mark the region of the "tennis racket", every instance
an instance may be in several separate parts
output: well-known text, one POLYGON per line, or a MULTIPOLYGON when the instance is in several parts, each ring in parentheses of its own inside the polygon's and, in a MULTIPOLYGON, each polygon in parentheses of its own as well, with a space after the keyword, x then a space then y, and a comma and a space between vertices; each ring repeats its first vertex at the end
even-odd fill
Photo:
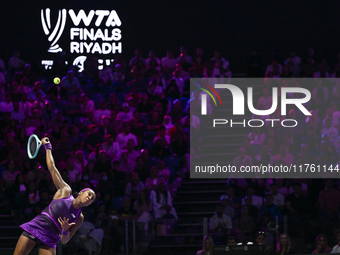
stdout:
POLYGON ((29 139, 27 145, 27 150, 28 156, 30 159, 34 159, 37 155, 42 144, 40 140, 37 135, 33 134, 29 137, 29 139))

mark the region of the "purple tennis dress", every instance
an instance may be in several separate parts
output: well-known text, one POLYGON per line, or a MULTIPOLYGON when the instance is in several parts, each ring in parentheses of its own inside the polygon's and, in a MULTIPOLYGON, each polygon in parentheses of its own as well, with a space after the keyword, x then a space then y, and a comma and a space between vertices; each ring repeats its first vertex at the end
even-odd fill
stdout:
POLYGON ((75 209, 72 204, 74 198, 71 194, 70 196, 64 198, 58 199, 53 199, 49 206, 43 210, 43 212, 30 221, 19 226, 24 230, 37 238, 46 245, 55 249, 61 238, 61 234, 62 230, 58 220, 59 217, 69 219, 69 223, 77 222, 81 209, 75 209))

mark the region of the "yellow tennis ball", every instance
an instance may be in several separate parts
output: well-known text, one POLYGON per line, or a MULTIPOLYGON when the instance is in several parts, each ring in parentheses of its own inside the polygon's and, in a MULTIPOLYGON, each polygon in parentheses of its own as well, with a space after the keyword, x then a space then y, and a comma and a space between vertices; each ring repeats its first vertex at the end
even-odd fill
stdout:
POLYGON ((56 77, 57 78, 54 78, 53 82, 56 84, 60 84, 60 78, 56 77))

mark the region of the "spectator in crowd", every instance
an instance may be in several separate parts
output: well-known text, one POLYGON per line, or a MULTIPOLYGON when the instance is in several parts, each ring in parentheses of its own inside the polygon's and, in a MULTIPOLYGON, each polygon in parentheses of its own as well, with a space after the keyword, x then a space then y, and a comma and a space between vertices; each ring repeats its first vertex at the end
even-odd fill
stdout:
POLYGON ((142 96, 141 101, 137 104, 137 108, 136 108, 138 112, 140 112, 142 114, 149 114, 151 111, 153 106, 149 100, 148 94, 146 93, 142 94, 142 96))
MULTIPOLYGON (((18 88, 18 91, 23 94, 23 93, 27 94, 31 89, 29 86, 29 79, 27 77, 23 77, 20 82, 20 84, 18 88)), ((21 73, 16 73, 19 74, 21 73)))
POLYGON ((109 160, 108 159, 106 152, 104 150, 100 150, 98 154, 98 158, 95 163, 94 166, 94 171, 98 173, 103 172, 107 173, 111 168, 111 164, 109 160))
POLYGON ((177 63, 180 63, 181 58, 184 58, 185 62, 191 65, 192 64, 192 60, 191 56, 187 55, 187 50, 185 46, 181 46, 180 49, 181 54, 180 55, 177 59, 177 63))
POLYGON ((35 208, 39 201, 40 201, 39 192, 36 185, 35 186, 34 182, 30 182, 29 184, 28 182, 28 189, 26 190, 26 194, 27 200, 25 201, 26 205, 26 209, 25 212, 29 220, 36 216, 35 208))
POLYGON ((18 123, 16 119, 12 118, 11 118, 9 122, 9 124, 3 131, 3 136, 6 136, 8 134, 12 134, 13 136, 17 133, 18 129, 17 130, 18 126, 18 123))
POLYGON ((138 217, 137 222, 139 222, 143 224, 144 225, 145 237, 147 234, 147 232, 149 228, 149 222, 150 224, 153 220, 152 215, 151 217, 152 210, 152 206, 149 198, 146 194, 145 190, 140 190, 138 193, 138 198, 134 203, 133 208, 136 212, 138 217))
POLYGON ((103 254, 108 254, 110 250, 117 253, 121 252, 121 248, 124 243, 124 236, 122 236, 121 229, 118 223, 118 217, 117 210, 113 207, 108 210, 108 217, 104 220, 103 220, 101 228, 104 230, 103 249, 103 254))
POLYGON ((340 242, 340 230, 338 230, 337 232, 336 230, 335 236, 336 234, 336 239, 337 243, 333 248, 331 252, 332 253, 340 253, 340 244, 339 246, 340 242))
POLYGON ((265 87, 263 90, 262 95, 259 99, 258 102, 257 106, 258 108, 260 104, 264 110, 267 110, 271 108, 272 106, 272 96, 270 96, 270 92, 268 88, 265 87))
POLYGON ((67 91, 62 85, 61 87, 61 83, 55 83, 49 87, 47 93, 49 96, 53 101, 57 106, 58 104, 58 102, 63 101, 67 99, 67 91))
POLYGON ((273 197, 273 204, 277 206, 282 210, 283 210, 285 203, 285 198, 283 194, 279 192, 279 188, 277 184, 278 183, 271 183, 270 186, 270 193, 273 197))
POLYGON ((42 87, 43 86, 42 82, 38 81, 34 84, 34 86, 27 94, 28 100, 32 103, 38 99, 39 92, 42 100, 46 98, 46 94, 43 92, 42 87))
POLYGON ((19 50, 15 50, 13 51, 13 55, 9 60, 9 64, 8 62, 9 69, 13 72, 17 70, 22 70, 24 67, 25 63, 22 59, 18 58, 20 57, 20 52, 19 50))
POLYGON ((288 190, 284 184, 285 183, 285 179, 280 178, 276 178, 275 181, 276 185, 277 183, 279 193, 285 196, 285 198, 288 194, 288 190))
POLYGON ((15 219, 23 219, 24 217, 25 201, 26 187, 24 177, 21 173, 16 175, 14 183, 11 187, 9 192, 8 193, 8 198, 10 199, 10 203, 14 213, 14 215, 13 215, 15 219))
POLYGON ((153 141, 154 145, 159 139, 163 143, 166 148, 169 148, 171 140, 170 142, 170 136, 168 135, 166 135, 166 129, 164 125, 160 125, 158 129, 158 135, 154 137, 153 141))
POLYGON ((85 94, 83 97, 83 100, 81 106, 81 110, 82 114, 86 114, 89 110, 93 111, 95 110, 95 106, 94 101, 90 99, 89 95, 85 94))
POLYGON ((5 97, 6 99, 6 94, 4 89, 4 85, 1 83, 0 84, 0 102, 4 102, 6 100, 5 97))
POLYGON ((3 172, 2 176, 4 183, 5 188, 8 189, 14 184, 16 176, 21 173, 20 172, 20 171, 15 169, 15 164, 13 160, 9 161, 9 162, 7 166, 7 169, 3 172))
POLYGON ((220 199, 220 203, 222 204, 224 208, 223 213, 228 216, 232 219, 234 219, 235 215, 235 211, 233 207, 230 206, 230 203, 227 195, 222 195, 220 199))
POLYGON ((79 168, 76 168, 74 164, 74 159, 70 158, 67 161, 67 166, 68 176, 71 181, 71 182, 77 184, 80 180, 81 182, 81 177, 82 173, 79 168))
POLYGON ((280 236, 278 241, 276 245, 276 255, 294 254, 295 254, 295 250, 293 249, 291 243, 290 238, 287 233, 282 233, 280 236))
POLYGON ((112 135, 116 136, 116 132, 115 131, 110 125, 110 117, 104 116, 102 118, 102 126, 99 127, 98 133, 105 139, 107 135, 112 135))
POLYGON ((127 153, 128 159, 131 163, 132 162, 133 167, 137 166, 135 164, 137 157, 141 156, 140 155, 139 152, 134 149, 136 145, 133 139, 129 139, 127 143, 127 153))
POLYGON ((172 119, 172 122, 176 124, 177 122, 181 120, 181 118, 185 116, 185 112, 183 110, 181 101, 178 99, 176 99, 173 103, 173 107, 169 114, 172 119))
POLYGON ((43 122, 41 115, 41 111, 38 109, 34 109, 33 112, 31 122, 31 126, 36 128, 37 129, 42 132, 45 130, 46 130, 46 124, 44 120, 43 122))
POLYGON ((100 179, 97 183, 97 189, 99 193, 105 196, 106 193, 113 194, 114 194, 115 190, 115 188, 114 186, 111 178, 109 178, 107 173, 103 171, 104 172, 99 173, 97 172, 98 175, 100 179))
POLYGON ((3 73, 1 71, 0 74, 0 82, 3 86, 6 82, 5 77, 3 73))
POLYGON ((122 209, 118 210, 118 219, 121 220, 137 220, 138 217, 136 212, 131 206, 131 201, 129 197, 127 196, 123 198, 122 203, 122 209))
POLYGON ((294 158, 292 154, 288 153, 287 149, 287 145, 286 145, 282 143, 280 146, 279 153, 274 156, 274 160, 277 160, 282 161, 288 166, 292 164, 294 164, 294 158))
POLYGON ((170 170, 166 168, 165 163, 163 160, 159 160, 157 164, 158 174, 158 175, 162 181, 166 184, 168 184, 168 183, 170 176, 170 170))
POLYGON ((156 57, 156 55, 154 51, 150 51, 149 54, 149 58, 145 60, 145 63, 148 69, 148 71, 149 73, 155 70, 159 71, 161 70, 160 63, 161 63, 158 57, 156 57))
POLYGON ((145 189, 144 183, 141 181, 140 180, 138 173, 134 172, 132 172, 131 175, 131 181, 126 185, 125 194, 125 195, 130 196, 132 192, 132 190, 136 190, 138 193, 143 190, 145 189))
POLYGON ((149 171, 145 166, 145 164, 143 158, 140 156, 139 155, 136 159, 136 166, 133 171, 139 174, 140 178, 140 179, 144 184, 148 176, 148 171, 149 171))
POLYGON ((57 111, 57 112, 54 118, 50 121, 49 126, 50 129, 52 129, 56 126, 60 129, 62 126, 62 124, 65 119, 64 119, 62 111, 57 111))
POLYGON ((69 70, 71 71, 68 71, 67 76, 63 77, 61 82, 61 86, 65 88, 68 92, 69 93, 74 93, 79 94, 81 88, 80 83, 78 79, 75 75, 73 70, 69 70))
POLYGON ((274 238, 272 234, 273 234, 272 230, 269 229, 269 226, 271 222, 275 222, 275 220, 273 219, 268 211, 263 211, 259 218, 258 218, 256 222, 255 229, 258 231, 262 231, 267 233, 267 239, 270 239, 270 234, 274 238))
POLYGON ((122 111, 117 114, 116 121, 123 122, 128 122, 133 118, 133 114, 130 110, 129 108, 129 104, 127 103, 123 103, 122 107, 122 111))
POLYGON ((142 61, 143 64, 145 64, 145 61, 143 57, 142 59, 142 54, 140 49, 136 49, 135 52, 135 57, 134 57, 130 60, 129 65, 131 68, 136 65, 138 61, 142 61))
POLYGON ((76 96, 75 94, 71 94, 69 97, 69 101, 64 105, 64 109, 65 115, 70 117, 72 120, 72 122, 74 122, 74 118, 80 116, 81 114, 81 107, 79 103, 77 102, 76 101, 76 96))
POLYGON ((103 151, 103 145, 99 143, 95 146, 95 147, 94 151, 91 152, 88 158, 89 161, 93 163, 95 163, 99 158, 99 153, 102 149, 103 151))
POLYGON ((172 205, 172 198, 170 193, 167 189, 165 183, 160 183, 157 191, 153 190, 151 193, 150 199, 152 203, 154 218, 157 220, 159 220, 166 216, 167 218, 172 217, 176 219, 177 220, 178 219, 177 214, 175 209, 172 205))
MULTIPOLYGON (((226 192, 227 200, 228 198, 231 207, 233 207, 236 212, 240 207, 242 203, 242 202, 241 198, 235 196, 235 191, 234 187, 230 185, 230 186, 227 187, 226 192)), ((224 199, 223 194, 220 199, 220 200, 224 199)))
POLYGON ((237 244, 236 239, 234 236, 229 236, 226 241, 226 243, 228 246, 232 246, 237 244))
POLYGON ((67 128, 64 128, 60 130, 60 140, 58 142, 59 149, 64 153, 67 153, 72 151, 74 142, 70 136, 67 128))
POLYGON ((262 211, 266 211, 270 212, 272 218, 276 219, 277 216, 280 223, 282 220, 282 214, 281 209, 277 206, 273 204, 273 199, 274 201, 273 195, 269 193, 268 192, 265 196, 265 200, 264 205, 262 209, 262 211))
POLYGON ((119 145, 121 150, 123 149, 127 149, 127 143, 129 139, 131 139, 133 140, 135 145, 137 145, 137 139, 135 135, 131 133, 131 127, 129 123, 125 123, 124 126, 123 132, 117 135, 116 140, 116 141, 119 145))
POLYGON ((245 198, 249 198, 252 202, 252 204, 258 208, 260 210, 262 206, 263 202, 263 199, 259 196, 255 195, 255 190, 253 186, 249 186, 246 191, 247 195, 246 197, 242 199, 242 204, 245 204, 245 198))
POLYGON ((282 70, 283 68, 281 64, 279 64, 277 58, 273 58, 271 61, 271 65, 268 65, 265 72, 265 77, 269 77, 269 76, 270 73, 274 73, 275 71, 275 69, 277 69, 278 75, 282 74, 282 70))
POLYGON ((120 162, 119 160, 120 166, 123 171, 124 172, 129 175, 133 170, 134 168, 134 164, 136 164, 128 159, 128 154, 125 150, 121 155, 120 162))
POLYGON ((289 194, 293 194, 294 192, 294 185, 296 183, 300 183, 301 185, 301 195, 306 196, 307 198, 308 192, 308 187, 306 183, 306 180, 304 179, 300 179, 296 178, 294 181, 296 182, 294 183, 289 187, 288 192, 289 194))
MULTIPOLYGON (((212 72, 217 72, 212 74, 212 77, 223 77, 225 74, 229 69, 229 61, 228 61, 223 57, 221 55, 220 51, 216 50, 215 51, 214 56, 211 60, 211 63, 216 67, 218 71, 214 71, 212 72), (218 76, 215 75, 219 74, 218 75, 218 76)), ((228 77, 228 75, 225 76, 228 77)))
POLYGON ((172 124, 172 120, 170 116, 169 115, 165 115, 164 118, 163 125, 165 126, 166 130, 166 135, 169 135, 171 138, 172 134, 176 131, 176 129, 175 125, 172 124))
POLYGON ((213 254, 214 248, 214 241, 212 237, 208 235, 203 238, 203 245, 202 250, 198 251, 197 251, 196 255, 208 255, 213 254))
POLYGON ((20 123, 22 123, 25 117, 25 113, 20 108, 20 102, 18 101, 13 101, 13 110, 11 112, 11 117, 15 119, 20 123))
POLYGON ((237 219, 236 222, 236 226, 237 230, 236 233, 237 239, 241 242, 248 243, 246 242, 252 241, 254 234, 255 228, 255 224, 254 219, 253 217, 249 215, 249 210, 247 205, 242 205, 241 209, 241 213, 237 219))
POLYGON ((338 130, 330 125, 332 125, 332 121, 329 117, 328 119, 326 119, 324 128, 321 130, 321 134, 323 135, 325 134, 329 134, 331 142, 334 142, 338 136, 338 130))
POLYGON ((272 247, 266 245, 266 236, 265 232, 261 231, 260 231, 256 233, 255 237, 255 241, 257 245, 262 245, 264 246, 263 255, 273 255, 274 253, 273 249, 272 248, 272 247))
POLYGON ((107 154, 110 160, 111 161, 115 161, 119 159, 120 157, 121 151, 118 143, 114 141, 114 137, 110 134, 109 133, 106 137, 105 142, 102 144, 103 148, 103 149, 107 154))
POLYGON ((145 183, 145 187, 147 191, 157 190, 159 186, 162 181, 160 177, 159 176, 158 168, 154 166, 150 169, 150 176, 146 179, 145 183))
POLYGON ((334 184, 332 179, 326 179, 324 183, 325 183, 325 189, 322 190, 319 194, 318 202, 321 212, 322 218, 324 219, 328 219, 333 220, 331 221, 337 220, 340 203, 340 191, 334 188, 334 184))
POLYGON ((116 64, 114 70, 115 68, 115 70, 112 75, 112 82, 115 83, 121 83, 125 81, 125 76, 122 70, 122 65, 120 64, 116 64))
POLYGON ((317 236, 316 241, 316 248, 313 252, 312 254, 324 254, 331 253, 332 249, 328 246, 327 239, 327 237, 323 234, 321 234, 317 236))
POLYGON ((15 163, 15 169, 22 171, 23 167, 23 163, 27 158, 27 154, 21 150, 21 145, 19 141, 17 140, 15 140, 13 144, 13 148, 11 152, 9 152, 8 156, 8 160, 11 161, 12 159, 15 163))
POLYGON ((248 206, 249 214, 254 220, 258 218, 259 214, 259 211, 258 207, 252 204, 253 203, 253 199, 252 201, 251 197, 245 197, 244 200, 244 205, 248 206))
POLYGON ((0 105, 0 111, 3 113, 7 111, 10 112, 13 110, 13 106, 12 97, 11 93, 6 93, 6 101, 1 102, 0 105))
POLYGON ((147 125, 147 130, 150 131, 157 131, 162 124, 162 121, 160 117, 159 116, 158 112, 155 110, 154 109, 151 113, 151 117, 147 125))
POLYGON ((105 100, 102 100, 99 105, 100 105, 100 107, 99 109, 95 111, 94 115, 94 119, 96 122, 97 123, 101 125, 103 124, 102 121, 102 120, 104 116, 110 118, 111 114, 111 111, 106 108, 106 104, 105 100))
POLYGON ((299 165, 309 164, 313 163, 314 157, 315 156, 311 153, 310 152, 308 144, 301 144, 300 150, 300 154, 298 154, 296 163, 299 165))
POLYGON ((235 157, 233 162, 233 166, 236 166, 237 170, 238 169, 242 166, 251 166, 253 163, 252 159, 248 154, 247 156, 246 149, 243 147, 241 147, 238 152, 238 156, 235 157))
POLYGON ((85 173, 86 171, 86 167, 88 163, 88 162, 85 158, 85 156, 82 150, 78 150, 75 154, 74 165, 75 170, 81 173, 85 173))
POLYGON ((84 149, 86 149, 88 153, 94 151, 97 144, 102 142, 103 138, 97 133, 97 129, 98 130, 96 125, 92 124, 89 128, 89 132, 85 139, 84 144, 84 149))
POLYGON ((209 229, 212 235, 217 236, 225 236, 230 234, 232 229, 232 223, 231 218, 223 213, 223 206, 221 203, 217 203, 215 207, 215 212, 214 216, 211 217, 209 221, 209 229))
POLYGON ((296 215, 301 215, 305 214, 309 212, 310 206, 308 199, 304 196, 301 195, 301 183, 297 182, 293 184, 293 194, 288 195, 286 199, 286 207, 290 213, 292 213, 296 215))

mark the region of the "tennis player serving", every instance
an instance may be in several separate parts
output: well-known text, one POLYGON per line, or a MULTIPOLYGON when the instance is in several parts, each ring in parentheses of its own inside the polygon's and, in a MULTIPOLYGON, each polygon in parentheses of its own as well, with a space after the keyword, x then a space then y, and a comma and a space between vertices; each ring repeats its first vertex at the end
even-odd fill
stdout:
POLYGON ((60 240, 62 244, 66 244, 72 237, 76 231, 81 225, 83 223, 84 217, 81 212, 81 208, 89 205, 95 200, 96 196, 95 192, 89 188, 81 190, 76 198, 73 197, 71 187, 66 183, 65 183, 55 165, 52 153, 52 146, 48 138, 46 136, 40 141, 45 148, 47 165, 52 177, 54 183, 57 189, 52 201, 47 208, 44 209, 42 213, 38 215, 32 220, 19 226, 24 230, 17 243, 14 255, 27 255, 36 244, 39 250, 39 255, 56 255, 56 247, 60 240))

